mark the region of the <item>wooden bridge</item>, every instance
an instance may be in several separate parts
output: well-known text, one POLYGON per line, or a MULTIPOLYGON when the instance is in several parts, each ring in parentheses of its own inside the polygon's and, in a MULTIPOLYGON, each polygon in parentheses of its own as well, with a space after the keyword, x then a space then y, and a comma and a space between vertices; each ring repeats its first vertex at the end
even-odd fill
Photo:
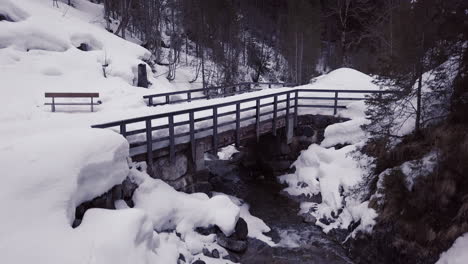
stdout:
POLYGON ((333 90, 293 88, 265 95, 255 96, 248 98, 199 107, 191 107, 187 103, 187 109, 106 123, 92 126, 94 128, 113 128, 129 140, 130 144, 130 155, 137 160, 146 160, 151 169, 153 161, 161 157, 168 157, 172 163, 177 152, 185 151, 190 154, 192 162, 203 161, 203 152, 210 151, 217 153, 218 148, 233 144, 238 146, 242 140, 250 138, 258 138, 263 134, 271 133, 275 136, 279 129, 286 128, 286 139, 293 137, 293 130, 298 124, 298 117, 302 114, 306 114, 309 108, 321 108, 330 109, 335 116, 338 110, 347 107, 338 103, 344 101, 366 100, 363 95, 388 93, 392 91, 346 90, 333 90))

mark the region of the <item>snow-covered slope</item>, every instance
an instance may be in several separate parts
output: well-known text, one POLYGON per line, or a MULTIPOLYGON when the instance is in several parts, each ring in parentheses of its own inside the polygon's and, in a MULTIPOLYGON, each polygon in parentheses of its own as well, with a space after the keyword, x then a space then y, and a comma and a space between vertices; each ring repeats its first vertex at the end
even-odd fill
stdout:
MULTIPOLYGON (((178 82, 169 83, 165 77, 148 76, 153 85, 150 89, 135 88, 137 66, 150 56, 149 52, 137 44, 121 39, 105 30, 101 6, 85 0, 74 0, 74 8, 59 1, 59 7, 54 7, 51 0, 0 0, 0 13, 6 20, 0 21, 0 92, 0 166, 3 170, 0 189, 0 263, 175 263, 182 252, 189 262, 196 258, 205 258, 200 254, 201 247, 218 248, 221 255, 228 254, 213 243, 215 237, 196 234, 193 228, 217 224, 226 234, 231 233, 236 220, 241 214, 249 224, 249 235, 269 241, 262 233, 270 230, 263 222, 249 214, 247 206, 234 203, 222 196, 210 198, 201 194, 187 195, 178 193, 162 182, 134 169, 128 170, 128 141, 112 131, 89 129, 89 125, 121 119, 171 111, 261 95, 289 89, 267 90, 220 99, 149 108, 141 97, 146 94, 189 88, 190 70, 184 69, 178 70, 178 82), (76 206, 105 192, 129 176, 142 185, 136 192, 136 209, 128 209, 122 204, 116 206, 122 210, 91 209, 87 211, 80 226, 74 230, 71 226, 76 206), (96 107, 96 112, 90 113, 87 107, 57 106, 57 112, 52 113, 44 97, 44 92, 99 92, 102 104, 96 107), (163 199, 162 194, 174 201, 158 207, 154 202, 163 199), (90 48, 87 52, 77 49, 83 42, 90 48)), ((369 77, 350 69, 341 69, 318 79, 315 83, 301 87, 307 89, 366 89, 359 83, 366 81, 369 77)))

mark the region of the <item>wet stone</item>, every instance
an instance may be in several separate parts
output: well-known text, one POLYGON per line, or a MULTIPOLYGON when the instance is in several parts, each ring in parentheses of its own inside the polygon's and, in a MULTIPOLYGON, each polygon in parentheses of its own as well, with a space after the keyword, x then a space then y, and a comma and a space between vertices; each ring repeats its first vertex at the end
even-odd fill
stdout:
POLYGON ((220 256, 220 254, 218 250, 217 249, 213 249, 213 251, 211 253, 212 257, 215 258, 219 258, 220 256))
POLYGON ((245 252, 249 243, 245 240, 238 240, 230 237, 226 237, 223 233, 219 234, 218 233, 217 241, 219 245, 231 251, 239 253, 245 252))
POLYGON ((246 222, 243 218, 239 218, 236 224, 235 229, 235 235, 237 239, 242 240, 246 240, 248 235, 248 227, 246 222))
POLYGON ((206 248, 203 248, 202 251, 203 255, 207 256, 208 257, 213 257, 211 252, 206 248))

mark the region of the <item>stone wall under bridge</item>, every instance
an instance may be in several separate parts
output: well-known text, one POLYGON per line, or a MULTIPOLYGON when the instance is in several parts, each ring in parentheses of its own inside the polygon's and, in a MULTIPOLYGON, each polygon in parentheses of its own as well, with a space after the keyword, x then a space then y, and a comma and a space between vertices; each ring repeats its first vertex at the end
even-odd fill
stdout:
MULTIPOLYGON (((242 164, 247 167, 254 167, 260 169, 265 173, 276 175, 286 172, 299 155, 301 150, 306 149, 310 144, 322 142, 325 128, 331 124, 346 121, 347 119, 332 116, 320 115, 303 115, 298 117, 297 126, 293 130, 292 126, 288 129, 279 123, 276 135, 272 134, 271 127, 261 127, 262 132, 257 141, 254 125, 242 127, 240 144, 242 164)), ((177 190, 189 193, 196 192, 209 192, 212 188, 210 182, 211 175, 205 164, 205 153, 213 152, 211 135, 203 138, 196 139, 195 149, 193 152, 189 143, 177 145, 175 149, 174 161, 170 161, 168 149, 153 151, 153 167, 148 166, 148 173, 154 178, 162 179, 177 190)), ((227 131, 218 134, 218 144, 219 148, 235 143, 235 131, 227 131)), ((146 161, 146 153, 132 157, 133 161, 146 161)))

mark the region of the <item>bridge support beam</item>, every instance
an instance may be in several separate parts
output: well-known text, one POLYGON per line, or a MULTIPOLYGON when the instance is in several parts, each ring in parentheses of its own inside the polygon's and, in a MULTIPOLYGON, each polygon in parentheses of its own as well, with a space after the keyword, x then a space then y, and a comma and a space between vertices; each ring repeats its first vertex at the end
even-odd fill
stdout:
POLYGON ((290 119, 286 122, 286 126, 287 125, 285 129, 286 129, 286 143, 288 144, 292 143, 294 135, 294 118, 295 117, 291 116, 287 119, 290 119))
POLYGON ((191 144, 191 148, 194 148, 189 152, 190 154, 190 159, 189 170, 192 172, 200 172, 206 170, 204 157, 205 149, 205 144, 202 142, 198 142, 195 144, 191 144))

